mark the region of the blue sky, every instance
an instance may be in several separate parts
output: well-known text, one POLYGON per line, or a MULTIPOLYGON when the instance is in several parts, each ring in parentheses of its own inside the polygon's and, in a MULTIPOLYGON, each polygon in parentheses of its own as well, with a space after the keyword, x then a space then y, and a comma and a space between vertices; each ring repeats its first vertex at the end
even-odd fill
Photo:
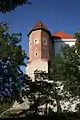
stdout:
POLYGON ((3 21, 7 21, 10 25, 10 28, 12 32, 22 32, 23 36, 22 42, 21 43, 23 47, 23 48, 28 54, 28 39, 27 35, 30 28, 33 26, 40 20, 48 27, 52 34, 53 33, 57 31, 64 31, 68 33, 73 34, 79 29, 80 29, 80 0, 31 0, 32 4, 32 6, 27 5, 27 4, 17 8, 16 10, 9 13, 3 14, 0 13, 0 21, 5 20, 3 21))

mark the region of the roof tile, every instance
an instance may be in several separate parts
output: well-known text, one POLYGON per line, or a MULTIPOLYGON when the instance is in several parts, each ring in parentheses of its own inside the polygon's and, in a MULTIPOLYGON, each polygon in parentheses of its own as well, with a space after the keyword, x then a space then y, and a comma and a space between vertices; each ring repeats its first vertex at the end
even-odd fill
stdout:
POLYGON ((52 35, 55 39, 61 38, 64 39, 72 39, 76 38, 72 35, 66 33, 62 31, 60 31, 55 33, 52 35))
POLYGON ((42 21, 39 21, 35 26, 34 25, 32 29, 42 28, 46 30, 48 30, 48 28, 44 25, 42 21))

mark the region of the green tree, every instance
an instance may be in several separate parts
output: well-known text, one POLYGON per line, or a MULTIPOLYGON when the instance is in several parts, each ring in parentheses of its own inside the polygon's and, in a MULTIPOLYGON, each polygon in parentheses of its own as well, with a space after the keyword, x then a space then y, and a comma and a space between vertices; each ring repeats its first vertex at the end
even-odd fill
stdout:
MULTIPOLYGON (((52 114, 56 106, 57 107, 57 111, 58 113, 63 111, 62 110, 60 102, 61 100, 65 100, 65 97, 67 94, 68 93, 64 91, 60 89, 60 88, 62 84, 59 81, 58 83, 58 79, 55 79, 54 81, 54 74, 51 72, 50 71, 51 74, 49 74, 43 71, 38 71, 36 70, 34 74, 35 74, 35 81, 31 81, 31 83, 29 79, 29 84, 27 83, 28 84, 26 92, 26 94, 30 103, 30 106, 27 112, 29 113, 27 114, 38 114, 42 113, 44 116, 44 114, 49 115, 51 110, 52 112, 52 114), (52 74, 52 76, 50 75, 52 74)), ((55 77, 56 78, 57 76, 56 75, 58 74, 54 73, 56 74, 55 77)), ((66 97, 67 100, 69 98, 67 97, 66 97)))
POLYGON ((76 51, 78 54, 79 56, 80 54, 80 30, 79 30, 75 33, 76 43, 75 45, 76 51))
POLYGON ((9 12, 13 10, 15 10, 16 7, 21 6, 25 4, 27 4, 31 5, 31 2, 28 0, 0 0, 0 12, 4 13, 9 12))
POLYGON ((22 99, 21 93, 23 89, 25 86, 25 82, 28 77, 26 77, 26 76, 21 69, 21 66, 25 66, 26 65, 24 61, 27 56, 24 50, 23 51, 21 44, 20 46, 20 42, 22 38, 22 34, 21 33, 17 34, 19 33, 12 33, 11 35, 10 31, 9 26, 6 22, 1 22, 0 25, 0 106, 1 108, 2 104, 4 104, 8 103, 8 104, 12 105, 12 103, 16 100, 18 100, 20 103, 22 99))
POLYGON ((48 74, 42 71, 35 71, 34 75, 35 73, 35 81, 31 81, 31 83, 29 80, 30 84, 29 82, 29 87, 26 88, 29 90, 26 90, 28 99, 30 103, 30 106, 28 110, 28 114, 34 114, 35 115, 40 114, 40 111, 43 115, 44 114, 48 115, 48 111, 49 107, 48 109, 48 104, 52 104, 54 100, 52 98, 52 91, 53 93, 52 88, 52 83, 49 83, 48 80, 48 74), (42 107, 43 106, 45 107, 42 107))
POLYGON ((75 46, 69 47, 70 46, 66 46, 63 50, 63 53, 62 60, 58 65, 57 63, 58 69, 57 70, 59 77, 58 75, 58 80, 59 78, 61 82, 62 81, 65 85, 64 88, 70 92, 71 94, 75 95, 79 95, 79 90, 80 90, 79 86, 80 82, 79 83, 80 77, 80 68, 79 70, 80 62, 80 57, 77 53, 75 49, 75 46))
POLYGON ((60 53, 55 56, 54 61, 55 61, 54 64, 53 69, 54 75, 54 79, 58 80, 59 81, 64 85, 63 90, 68 91, 70 96, 71 99, 72 97, 73 101, 76 100, 80 99, 80 46, 79 48, 80 42, 79 43, 80 39, 80 32, 77 32, 76 35, 76 40, 77 38, 76 43, 75 45, 70 47, 71 46, 66 45, 62 50, 62 51, 61 55, 60 53))
MULTIPOLYGON (((71 47, 67 46, 66 46, 63 51, 64 53, 64 55, 63 56, 61 52, 55 55, 52 60, 50 70, 50 74, 52 75, 50 75, 52 78, 55 84, 55 95, 57 106, 58 113, 59 112, 61 112, 61 108, 62 106, 65 107, 65 103, 68 102, 70 102, 69 106, 70 108, 72 104, 71 103, 72 101, 71 100, 73 97, 71 93, 70 88, 68 85, 70 85, 68 83, 68 79, 70 79, 70 76, 67 76, 68 72, 69 72, 71 71, 67 71, 67 67, 68 68, 71 66, 66 64, 66 65, 65 67, 65 62, 67 62, 64 57, 65 54, 66 58, 67 56, 65 53, 66 51, 67 55, 70 50, 71 49, 67 49, 71 47), (61 105, 60 103, 61 101, 61 105)), ((68 106, 67 106, 66 110, 69 111, 68 106)), ((70 75, 72 74, 70 73, 69 73, 70 75)), ((65 110, 65 108, 62 109, 65 110)))

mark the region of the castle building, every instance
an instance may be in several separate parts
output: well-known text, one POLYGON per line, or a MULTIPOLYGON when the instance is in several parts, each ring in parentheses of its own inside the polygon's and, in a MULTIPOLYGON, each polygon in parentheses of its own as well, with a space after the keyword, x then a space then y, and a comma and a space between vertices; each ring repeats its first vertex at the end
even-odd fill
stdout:
POLYGON ((29 43, 29 59, 27 63, 26 73, 33 79, 34 79, 34 71, 37 70, 46 71, 48 74, 49 62, 53 56, 55 54, 59 52, 60 52, 61 48, 61 46, 66 45, 64 44, 69 44, 70 46, 74 45, 76 40, 75 37, 62 31, 56 32, 53 34, 51 34, 51 33, 45 25, 40 21, 36 24, 36 25, 32 27, 33 28, 29 31, 28 35, 29 43))
MULTIPOLYGON (((75 41, 76 41, 75 37, 62 31, 56 32, 53 34, 51 34, 51 33, 45 25, 40 21, 29 31, 28 35, 29 43, 29 60, 27 62, 26 72, 28 76, 29 75, 32 79, 33 80, 35 80, 34 73, 35 69, 36 70, 46 71, 48 74, 49 68, 49 63, 51 59, 56 53, 60 52, 61 48, 61 46, 64 46, 65 44, 69 44, 70 46, 75 45, 75 41)), ((13 107, 13 109, 26 109, 29 105, 27 98, 26 98, 24 102, 22 104, 18 104, 17 101, 15 103, 13 107)), ((66 106, 67 109, 68 106, 68 102, 64 102, 66 106)), ((75 108, 75 104, 74 104, 73 103, 72 110, 75 108)), ((75 100, 74 102, 75 103, 75 100)), ((62 105, 63 107, 63 104, 62 105)))

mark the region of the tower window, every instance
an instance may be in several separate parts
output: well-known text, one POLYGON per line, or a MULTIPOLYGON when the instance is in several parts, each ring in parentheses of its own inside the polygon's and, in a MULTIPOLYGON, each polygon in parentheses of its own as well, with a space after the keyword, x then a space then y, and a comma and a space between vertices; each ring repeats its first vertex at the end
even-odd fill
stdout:
POLYGON ((36 55, 37 57, 37 52, 36 55))
POLYGON ((34 40, 34 43, 37 44, 38 44, 38 40, 34 40))
POLYGON ((46 45, 47 45, 47 40, 43 40, 43 44, 46 45))
POLYGON ((39 56, 37 55, 39 54, 35 53, 35 57, 39 56))

